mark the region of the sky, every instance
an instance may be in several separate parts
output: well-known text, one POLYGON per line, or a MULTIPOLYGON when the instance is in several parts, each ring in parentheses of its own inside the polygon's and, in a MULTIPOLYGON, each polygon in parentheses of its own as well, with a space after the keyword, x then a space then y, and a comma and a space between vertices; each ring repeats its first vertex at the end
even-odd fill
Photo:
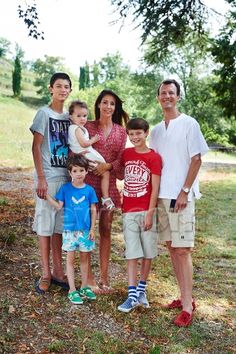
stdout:
MULTIPOLYGON (((43 59, 45 54, 49 56, 57 56, 65 58, 64 64, 75 74, 79 75, 79 67, 84 65, 86 60, 89 64, 93 64, 94 60, 98 61, 108 54, 114 54, 118 51, 122 56, 124 63, 128 64, 133 70, 139 67, 142 54, 140 47, 141 42, 140 37, 142 32, 138 29, 134 29, 135 26, 131 20, 126 21, 124 26, 121 28, 121 22, 113 26, 111 22, 117 19, 119 15, 111 4, 111 0, 37 0, 37 6, 41 24, 40 27, 44 32, 45 40, 36 40, 28 36, 27 29, 22 20, 18 18, 17 10, 19 2, 23 7, 25 3, 33 4, 34 0, 8 0, 4 2, 4 10, 1 10, 0 17, 0 36, 5 38, 12 42, 13 46, 13 53, 16 42, 22 48, 25 53, 25 60, 35 60, 39 58, 43 59)), ((204 0, 208 5, 214 7, 220 12, 224 11, 224 0, 204 0)))
MULTIPOLYGON (((17 10, 19 2, 23 6, 26 1, 18 0, 8 0, 4 2, 4 11, 1 11, 0 18, 0 37, 4 37, 13 43, 13 51, 16 41, 25 53, 25 60, 34 60, 38 58, 43 58, 45 54, 52 56, 59 56, 65 58, 65 63, 75 74, 79 74, 79 67, 83 65, 87 59, 89 64, 93 64, 94 60, 98 61, 107 54, 115 54, 118 50, 124 59, 124 62, 134 68, 138 68, 141 55, 139 48, 140 42, 140 34, 138 30, 133 30, 134 25, 128 24, 121 28, 121 22, 117 25, 112 25, 111 22, 118 18, 118 14, 114 12, 115 8, 111 4, 111 0, 37 0, 37 6, 41 24, 40 26, 44 31, 45 40, 36 40, 28 36, 27 29, 22 20, 18 18, 17 10)), ((27 3, 34 3, 31 0, 27 3)))

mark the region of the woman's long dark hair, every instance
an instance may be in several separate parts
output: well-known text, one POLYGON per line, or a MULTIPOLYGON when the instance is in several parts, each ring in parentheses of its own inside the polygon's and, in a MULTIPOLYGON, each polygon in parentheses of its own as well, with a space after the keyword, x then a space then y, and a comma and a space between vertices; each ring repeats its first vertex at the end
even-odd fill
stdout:
POLYGON ((102 100, 104 96, 109 95, 113 96, 114 97, 116 102, 115 105, 115 110, 112 116, 112 120, 113 122, 122 126, 122 125, 126 125, 129 119, 129 118, 128 114, 124 111, 122 106, 123 102, 112 90, 106 89, 102 91, 101 92, 98 96, 95 102, 95 118, 97 121, 100 117, 100 108, 98 107, 102 100))

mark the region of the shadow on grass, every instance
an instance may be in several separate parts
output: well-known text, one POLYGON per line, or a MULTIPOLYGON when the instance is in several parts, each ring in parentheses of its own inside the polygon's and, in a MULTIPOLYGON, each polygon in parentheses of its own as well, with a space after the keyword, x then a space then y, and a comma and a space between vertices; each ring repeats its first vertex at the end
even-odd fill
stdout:
POLYGON ((24 103, 30 108, 36 109, 40 107, 45 104, 42 99, 37 97, 21 96, 19 100, 24 103))

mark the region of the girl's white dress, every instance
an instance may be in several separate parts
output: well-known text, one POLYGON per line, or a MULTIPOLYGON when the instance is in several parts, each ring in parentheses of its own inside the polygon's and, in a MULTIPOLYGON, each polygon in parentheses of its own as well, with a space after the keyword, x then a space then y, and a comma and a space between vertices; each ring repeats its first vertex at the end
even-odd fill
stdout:
POLYGON ((88 151, 85 155, 86 158, 92 161, 97 161, 105 163, 106 162, 102 155, 98 152, 91 146, 84 148, 80 145, 76 136, 76 128, 80 129, 83 133, 86 140, 89 140, 89 134, 86 128, 84 127, 78 126, 74 124, 69 125, 68 136, 68 140, 69 146, 71 151, 78 154, 84 151, 88 151))

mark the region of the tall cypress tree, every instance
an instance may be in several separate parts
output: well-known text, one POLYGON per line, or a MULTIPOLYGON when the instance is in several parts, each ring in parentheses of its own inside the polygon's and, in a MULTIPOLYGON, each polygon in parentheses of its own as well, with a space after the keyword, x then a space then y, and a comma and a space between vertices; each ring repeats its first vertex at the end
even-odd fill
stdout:
POLYGON ((80 90, 84 90, 86 86, 85 79, 85 69, 84 67, 80 67, 79 83, 79 88, 80 90))
POLYGON ((12 87, 14 95, 14 97, 19 97, 21 93, 21 81, 22 77, 21 70, 21 66, 20 55, 17 54, 14 61, 14 69, 12 75, 12 87))

